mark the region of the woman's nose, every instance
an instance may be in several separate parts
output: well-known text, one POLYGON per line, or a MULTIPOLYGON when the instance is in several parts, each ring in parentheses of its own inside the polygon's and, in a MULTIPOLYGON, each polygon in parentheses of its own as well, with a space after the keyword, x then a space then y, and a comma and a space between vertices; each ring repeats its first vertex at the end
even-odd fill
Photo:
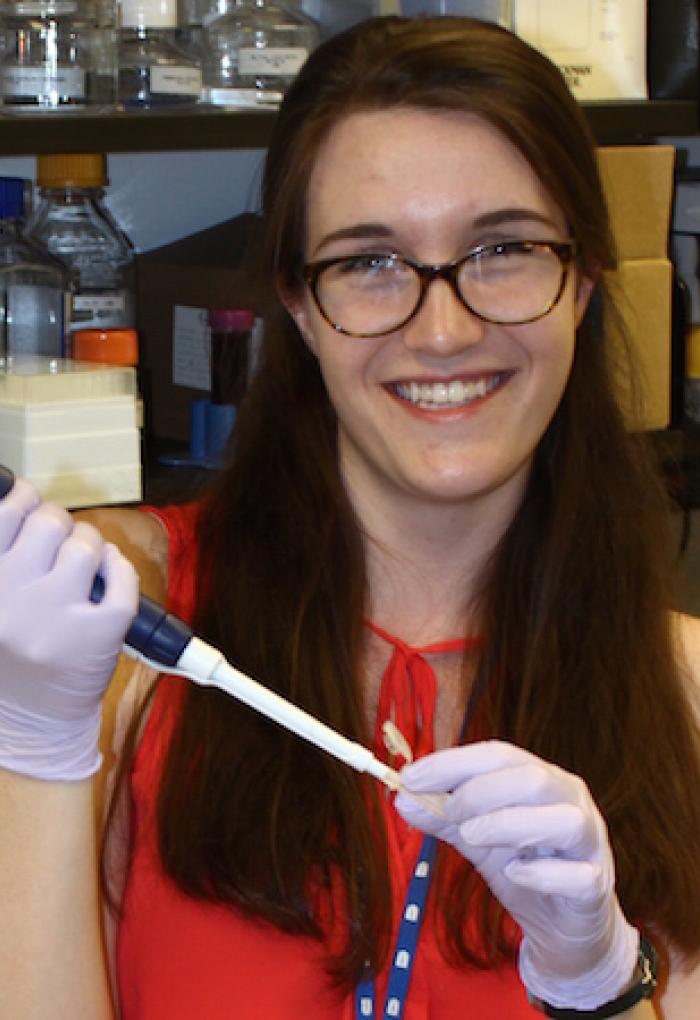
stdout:
POLYGON ((472 313, 464 304, 447 281, 443 279, 434 279, 429 284, 423 301, 417 313, 403 328, 403 342, 410 350, 422 350, 436 355, 449 356, 478 343, 483 339, 488 324, 472 313))

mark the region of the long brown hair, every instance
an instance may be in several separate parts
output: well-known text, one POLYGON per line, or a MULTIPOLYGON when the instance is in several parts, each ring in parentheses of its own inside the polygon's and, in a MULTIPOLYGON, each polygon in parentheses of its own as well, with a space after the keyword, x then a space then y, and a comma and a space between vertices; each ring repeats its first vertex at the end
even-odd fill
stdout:
MULTIPOLYGON (((607 297, 599 282, 579 331, 573 369, 562 401, 535 454, 525 498, 480 581, 480 613, 484 650, 480 660, 481 717, 492 735, 525 747, 585 777, 608 822, 618 867, 620 899, 629 917, 654 924, 687 952, 700 949, 700 766, 698 744, 668 621, 672 599, 663 492, 642 440, 627 431, 613 391, 613 360, 606 339, 607 297)), ((366 582, 359 529, 338 474, 335 418, 314 360, 280 304, 268 310, 262 365, 240 411, 226 466, 207 499, 199 543, 201 588, 195 618, 196 628, 234 662, 355 740, 370 740, 357 683, 366 582)), ((220 694, 190 688, 164 767, 159 803, 160 844, 164 870, 191 895, 229 902, 290 932, 319 932, 313 891, 330 885, 335 873, 345 882, 349 943, 328 964, 343 983, 353 982, 368 957, 378 966, 386 956, 387 863, 379 810, 371 784, 220 694)), ((552 64, 518 38, 487 23, 446 17, 433 19, 375 19, 334 38, 311 55, 282 104, 267 160, 263 188, 266 272, 291 289, 301 287, 307 183, 319 147, 336 122, 356 111, 404 106, 469 111, 497 127, 524 155, 562 211, 579 246, 581 270, 592 275, 616 263, 591 137, 584 117, 552 64)), ((443 921, 445 951, 463 961, 485 966, 506 952, 494 904, 465 863, 443 871, 433 902, 443 921), (479 901, 479 942, 467 938, 465 919, 479 901)))

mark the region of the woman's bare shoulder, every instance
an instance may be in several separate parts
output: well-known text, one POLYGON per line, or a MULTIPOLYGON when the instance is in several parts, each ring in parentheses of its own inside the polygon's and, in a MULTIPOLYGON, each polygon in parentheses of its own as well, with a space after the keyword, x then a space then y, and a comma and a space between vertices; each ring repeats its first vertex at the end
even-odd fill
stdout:
POLYGON ((134 507, 103 507, 75 512, 74 519, 86 521, 98 529, 107 540, 117 545, 123 554, 132 562, 140 577, 142 592, 158 601, 164 601, 167 590, 168 535, 160 520, 154 515, 134 507))

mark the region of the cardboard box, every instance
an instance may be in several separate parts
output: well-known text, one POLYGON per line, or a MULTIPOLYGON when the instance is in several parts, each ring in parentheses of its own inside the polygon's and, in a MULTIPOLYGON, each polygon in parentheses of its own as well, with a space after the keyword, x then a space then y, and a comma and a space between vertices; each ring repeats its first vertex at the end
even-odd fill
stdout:
POLYGON ((632 99, 646 99, 648 95, 646 72, 646 0, 627 0, 623 3, 606 0, 515 0, 515 28, 518 35, 543 52, 560 68, 575 96, 581 100, 632 99))
POLYGON ((609 337, 613 362, 618 366, 618 382, 621 402, 632 429, 663 429, 669 426, 671 414, 671 312, 673 268, 669 259, 635 259, 621 262, 617 271, 606 273, 606 279, 622 317, 639 376, 640 390, 638 394, 631 394, 629 377, 625 373, 625 359, 619 334, 612 327, 609 337))
POLYGON ((608 203, 619 259, 659 259, 667 256, 673 194, 675 147, 668 145, 643 145, 639 146, 615 146, 601 147, 597 150, 599 167, 608 203))
POLYGON ((205 395, 199 388, 177 385, 173 382, 173 319, 175 306, 204 309, 246 306, 261 315, 270 295, 257 269, 260 218, 246 213, 186 238, 138 256, 136 270, 144 396, 148 438, 187 441, 189 434, 189 411, 191 402, 205 395))

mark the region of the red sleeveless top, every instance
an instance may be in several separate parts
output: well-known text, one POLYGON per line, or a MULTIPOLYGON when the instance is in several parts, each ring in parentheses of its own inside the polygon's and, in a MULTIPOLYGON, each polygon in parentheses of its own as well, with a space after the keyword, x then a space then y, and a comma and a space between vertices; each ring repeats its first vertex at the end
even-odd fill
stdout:
MULTIPOLYGON (((126 884, 117 944, 117 978, 123 1020, 343 1020, 354 1020, 354 996, 333 990, 326 973, 324 947, 316 939, 283 933, 265 921, 243 918, 231 907, 197 901, 182 893, 162 871, 158 856, 154 817, 160 762, 185 680, 171 677, 160 683, 131 775, 135 828, 133 850, 126 884)), ((438 950, 430 910, 424 920, 403 1020, 533 1020, 538 1015, 529 1004, 514 966, 485 971, 448 965, 438 950)), ((169 610, 187 619, 193 608, 195 585, 193 548, 196 505, 154 510, 169 531, 169 610)), ((396 932, 422 834, 405 826, 387 799, 385 809, 394 909, 393 927, 396 932)), ((435 651, 413 649, 372 627, 395 646, 385 677, 380 700, 390 697, 392 669, 407 668, 412 672, 418 705, 412 712, 429 725, 436 695, 421 655, 435 651)), ((408 706, 394 704, 394 720, 410 741, 412 718, 408 706)), ((377 1007, 382 1013, 388 973, 377 978, 377 1007)), ((452 642, 440 651, 462 650, 465 642, 452 642)))

